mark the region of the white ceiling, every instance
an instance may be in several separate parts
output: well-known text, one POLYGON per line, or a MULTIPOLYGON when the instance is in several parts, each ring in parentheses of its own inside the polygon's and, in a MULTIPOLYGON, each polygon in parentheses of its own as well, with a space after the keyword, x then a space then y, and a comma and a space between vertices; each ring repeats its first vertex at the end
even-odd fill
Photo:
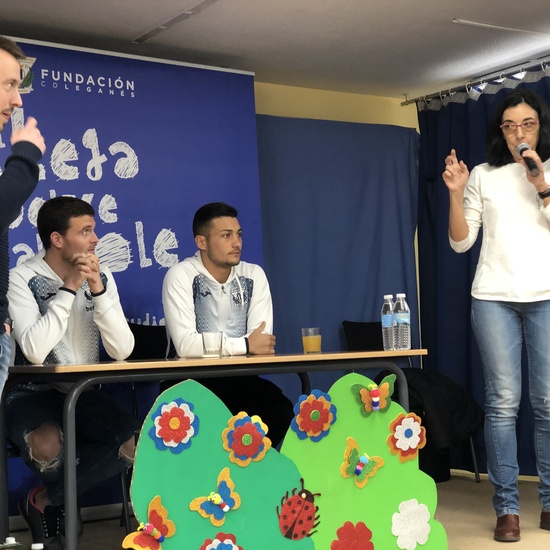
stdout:
POLYGON ((413 98, 459 86, 484 75, 548 55, 550 64, 550 4, 546 0, 173 0, 21 0, 3 6, 0 24, 0 34, 16 37, 255 72, 257 81, 280 84, 400 98, 413 98), (455 18, 519 29, 525 32, 461 25, 452 22, 455 18), (140 44, 133 42, 179 16, 173 24, 140 44))

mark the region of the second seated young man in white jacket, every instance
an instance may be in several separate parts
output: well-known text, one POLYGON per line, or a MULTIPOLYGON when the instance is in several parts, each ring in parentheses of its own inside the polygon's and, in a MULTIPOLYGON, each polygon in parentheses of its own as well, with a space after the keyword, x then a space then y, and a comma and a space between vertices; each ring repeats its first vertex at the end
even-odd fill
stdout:
MULTIPOLYGON (((242 241, 242 230, 237 218, 237 209, 224 203, 217 202, 204 205, 194 214, 193 231, 198 251, 194 256, 185 259, 167 272, 163 285, 163 303, 167 329, 178 356, 194 357, 203 355, 202 332, 223 331, 223 353, 227 355, 274 354, 276 340, 273 334, 273 312, 271 296, 266 276, 261 266, 241 261, 242 241)), ((260 416, 269 429, 268 435, 275 446, 283 439, 293 416, 292 404, 275 384, 257 376, 247 376, 198 380, 219 397, 234 415, 241 411, 260 416)))

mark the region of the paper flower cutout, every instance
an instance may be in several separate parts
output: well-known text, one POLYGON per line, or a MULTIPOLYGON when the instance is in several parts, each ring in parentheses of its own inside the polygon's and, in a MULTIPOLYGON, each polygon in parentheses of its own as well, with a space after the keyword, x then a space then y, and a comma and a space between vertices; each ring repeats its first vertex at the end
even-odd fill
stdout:
POLYGON ((162 544, 166 538, 171 537, 175 534, 176 530, 174 522, 168 519, 168 515, 167 511, 162 504, 160 496, 156 496, 150 502, 148 508, 148 523, 141 523, 137 531, 126 536, 122 544, 123 548, 138 550, 161 550, 162 544))
POLYGON ((399 506, 399 513, 392 514, 392 534, 397 536, 397 547, 403 550, 415 550, 418 544, 424 545, 427 542, 431 528, 429 524, 430 516, 429 510, 425 504, 419 504, 416 498, 408 501, 403 501, 399 506))
POLYGON ((221 532, 216 535, 215 539, 207 539, 199 549, 200 550, 242 550, 244 549, 236 544, 236 537, 232 534, 225 534, 221 532))
POLYGON ((271 441, 266 435, 268 428, 262 421, 259 416, 255 415, 251 417, 244 412, 240 412, 229 420, 228 427, 222 432, 223 448, 230 452, 229 460, 243 467, 248 466, 251 461, 259 461, 263 459, 266 453, 271 447, 271 441))
POLYGON ((373 382, 367 386, 359 384, 354 384, 351 388, 352 393, 360 406, 360 411, 363 416, 367 417, 373 412, 383 412, 387 411, 391 404, 391 395, 393 395, 396 375, 390 374, 383 379, 379 386, 373 382))
POLYGON ((390 452, 399 456, 399 460, 403 463, 408 460, 412 460, 417 457, 419 449, 423 448, 426 444, 426 432, 425 428, 421 426, 421 420, 415 413, 409 413, 406 415, 401 413, 390 423, 390 432, 393 432, 387 437, 387 442, 390 452))
POLYGON ((372 533, 363 522, 359 522, 354 526, 352 522, 348 521, 344 523, 344 525, 337 530, 338 539, 331 542, 330 550, 374 550, 374 545, 371 541, 372 533))
POLYGON ((347 478, 353 476, 357 487, 362 488, 368 483, 369 478, 374 476, 377 470, 384 465, 384 460, 380 457, 375 456, 371 457, 365 454, 361 455, 356 440, 351 437, 347 437, 347 446, 344 455, 344 461, 341 466, 340 471, 342 477, 347 478))
POLYGON ((240 495, 234 491, 235 487, 234 482, 231 480, 229 468, 224 468, 219 474, 217 483, 216 492, 212 492, 207 496, 198 497, 192 500, 189 506, 192 511, 196 511, 204 518, 208 518, 212 524, 217 527, 221 526, 225 521, 225 514, 231 510, 235 510, 240 507, 241 503, 240 495))
POLYGON ((335 405, 331 403, 331 397, 327 394, 319 390, 313 390, 309 396, 301 395, 298 402, 294 407, 295 416, 291 423, 291 427, 296 433, 299 439, 303 440, 309 437, 314 442, 318 442, 329 433, 330 427, 336 420, 336 409, 335 405))
POLYGON ((197 435, 199 431, 199 419, 193 412, 193 405, 180 398, 177 398, 170 403, 163 402, 151 416, 153 424, 148 433, 155 443, 156 448, 163 451, 169 449, 172 453, 177 454, 190 447, 191 443, 191 438, 197 435))

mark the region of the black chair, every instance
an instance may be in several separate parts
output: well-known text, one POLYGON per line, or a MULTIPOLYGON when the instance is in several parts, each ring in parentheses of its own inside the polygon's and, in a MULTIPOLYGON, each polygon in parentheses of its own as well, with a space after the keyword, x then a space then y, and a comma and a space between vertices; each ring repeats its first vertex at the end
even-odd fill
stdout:
MULTIPOLYGON (((482 427, 484 415, 482 410, 466 390, 442 374, 430 373, 420 368, 411 368, 402 370, 407 378, 410 411, 418 415, 426 428, 428 443, 419 453, 419 465, 422 470, 432 476, 435 481, 444 481, 450 478, 450 449, 459 447, 468 440, 476 482, 482 481, 479 474, 473 439, 473 435, 482 427)), ((358 322, 344 320, 342 324, 349 351, 379 351, 383 349, 381 322, 358 322)), ((378 384, 390 371, 384 371, 374 379, 378 384)), ((396 387, 394 393, 396 402, 398 393, 396 387)))
POLYGON ((166 327, 161 325, 147 325, 132 323, 128 323, 135 339, 135 345, 131 355, 127 358, 130 360, 143 360, 166 359, 168 350, 168 341, 166 327))
MULTIPOLYGON (((348 351, 384 351, 382 332, 382 326, 381 321, 366 322, 343 320, 342 324, 347 345, 348 351)), ((409 365, 412 369, 412 362, 410 357, 407 357, 409 365)))
POLYGON ((344 320, 342 323, 346 340, 348 351, 376 351, 383 350, 383 344, 381 322, 364 322, 344 320))

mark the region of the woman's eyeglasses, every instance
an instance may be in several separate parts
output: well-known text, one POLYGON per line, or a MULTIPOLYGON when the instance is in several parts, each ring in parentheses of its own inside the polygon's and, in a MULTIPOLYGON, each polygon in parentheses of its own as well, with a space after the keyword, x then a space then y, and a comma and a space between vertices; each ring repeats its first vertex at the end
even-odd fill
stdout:
POLYGON ((505 135, 510 135, 516 132, 517 128, 521 127, 525 133, 529 133, 534 132, 538 125, 540 121, 534 119, 530 119, 523 122, 524 123, 516 124, 509 122, 503 123, 500 127, 505 135))

